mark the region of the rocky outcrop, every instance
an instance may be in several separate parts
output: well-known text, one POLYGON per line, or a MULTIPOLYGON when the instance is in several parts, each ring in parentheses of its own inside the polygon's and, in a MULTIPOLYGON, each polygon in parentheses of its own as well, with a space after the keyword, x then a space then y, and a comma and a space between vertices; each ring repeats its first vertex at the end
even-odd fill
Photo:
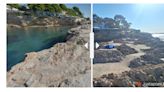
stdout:
POLYGON ((51 16, 45 17, 46 16, 42 17, 38 17, 23 15, 19 16, 13 15, 8 14, 7 17, 7 21, 8 27, 13 27, 11 26, 18 27, 22 27, 37 26, 76 26, 84 24, 88 24, 87 19, 78 17, 65 16, 61 17, 54 17, 56 16, 50 17, 51 16))
POLYGON ((155 65, 159 64, 164 63, 164 61, 159 58, 158 57, 147 54, 142 56, 140 57, 142 58, 137 58, 131 61, 129 65, 130 68, 134 68, 146 65, 150 64, 155 65))
POLYGON ((117 47, 117 51, 118 49, 123 55, 127 55, 137 53, 137 52, 134 48, 130 48, 130 47, 124 44, 122 45, 117 47))
POLYGON ((148 53, 146 54, 148 55, 155 56, 157 58, 164 58, 164 47, 156 47, 158 48, 154 48, 144 52, 148 53))
POLYGON ((88 42, 89 38, 90 26, 88 25, 85 25, 74 28, 68 33, 73 34, 65 43, 59 43, 48 49, 37 52, 35 52, 27 53, 27 55, 24 61, 12 67, 12 68, 7 74, 7 86, 10 87, 89 87, 90 85, 91 72, 90 71, 91 66, 90 63, 89 52, 84 46, 85 42, 88 42), (80 41, 80 40, 84 41, 79 44, 76 42, 80 41), (86 27, 85 28, 85 29, 82 28, 86 27))
MULTIPOLYGON (((124 38, 123 36, 123 38, 113 39, 114 42, 125 44, 129 44, 130 41, 134 43, 130 43, 130 44, 134 44, 134 48, 139 44, 144 44, 150 47, 150 49, 146 49, 144 50, 136 48, 136 52, 133 48, 127 47, 130 45, 121 45, 116 47, 118 51, 120 51, 124 57, 124 55, 127 56, 131 55, 135 58, 132 60, 131 60, 128 66, 129 66, 129 70, 118 73, 117 74, 113 72, 107 73, 110 70, 106 70, 102 76, 100 77, 95 77, 93 80, 93 85, 96 87, 135 87, 133 86, 140 87, 163 87, 164 75, 164 71, 163 73, 164 67, 164 61, 160 59, 163 58, 163 45, 164 43, 157 39, 152 37, 150 34, 142 33, 132 33, 128 34, 124 34, 128 37, 124 38), (137 52, 142 52, 141 57, 139 54, 139 57, 135 56, 136 55, 132 53, 136 53, 137 56, 137 52)), ((106 56, 105 58, 107 58, 106 56)), ((114 64, 116 64, 115 62, 114 64)), ((111 69, 110 71, 112 71, 111 69)), ((114 69, 113 70, 114 72, 114 69)))
POLYGON ((149 67, 151 66, 144 67, 137 69, 131 69, 133 70, 126 72, 121 73, 123 74, 118 75, 114 74, 110 74, 104 75, 99 78, 95 78, 93 81, 93 85, 96 87, 135 87, 133 86, 139 87, 154 86, 159 87, 159 86, 163 87, 164 85, 162 83, 164 80, 164 74, 163 72, 164 68, 163 66, 156 65, 154 66, 153 66, 149 67), (153 84, 155 85, 150 85, 153 84))
POLYGON ((137 33, 132 31, 133 32, 130 32, 124 35, 127 37, 131 39, 132 40, 133 38, 134 44, 144 44, 153 48, 153 49, 158 48, 164 47, 164 45, 163 40, 162 42, 159 38, 155 38, 151 35, 153 34, 148 33, 140 32, 137 33), (138 40, 135 40, 136 39, 138 40))
POLYGON ((145 65, 145 62, 140 59, 141 58, 137 58, 131 61, 130 62, 129 66, 130 68, 134 68, 145 65))
POLYGON ((94 38, 96 42, 100 43, 100 47, 96 49, 94 61, 101 62, 105 64, 94 64, 93 67, 94 76, 93 77, 93 86, 98 87, 148 87, 163 87, 164 77, 164 43, 161 39, 152 37, 152 34, 143 32, 139 30, 126 28, 125 29, 118 26, 112 25, 116 23, 110 18, 103 18, 96 16, 98 15, 93 15, 94 20, 93 23, 94 28, 93 30, 95 34, 94 33, 94 38), (123 56, 121 61, 119 62, 115 62, 109 61, 113 63, 105 63, 109 60, 111 60, 107 58, 116 58, 116 56, 103 54, 112 49, 105 49, 104 46, 110 44, 114 44, 116 48, 112 48, 116 50, 114 51, 119 51, 122 55, 123 56), (101 53, 96 53, 101 50, 101 53), (111 43, 108 42, 113 42, 111 43), (99 55, 100 57, 97 56, 99 55))
POLYGON ((123 55, 120 51, 116 50, 96 50, 95 53, 94 61, 93 62, 94 64, 99 63, 107 63, 118 62, 122 60, 123 56, 123 55))
POLYGON ((141 56, 141 61, 142 59, 145 63, 152 64, 156 64, 163 63, 162 59, 161 61, 159 57, 158 59, 158 57, 146 54, 146 55, 141 56))

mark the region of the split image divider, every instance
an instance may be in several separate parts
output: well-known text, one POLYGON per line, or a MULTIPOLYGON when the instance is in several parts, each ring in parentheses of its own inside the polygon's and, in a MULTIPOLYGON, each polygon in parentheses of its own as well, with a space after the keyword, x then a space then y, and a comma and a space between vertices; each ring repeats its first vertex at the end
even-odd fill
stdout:
POLYGON ((88 4, 7 4, 7 76, 7 87, 153 87, 163 87, 164 78, 163 71, 164 46, 163 37, 163 22, 164 18, 162 17, 164 9, 163 4, 97 4, 92 3, 88 4), (88 49, 86 44, 86 43, 88 43, 88 49))

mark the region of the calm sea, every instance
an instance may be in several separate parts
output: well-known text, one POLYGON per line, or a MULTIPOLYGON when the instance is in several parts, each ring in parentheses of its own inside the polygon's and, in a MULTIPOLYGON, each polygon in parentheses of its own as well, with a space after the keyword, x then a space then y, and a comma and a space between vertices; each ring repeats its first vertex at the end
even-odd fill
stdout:
POLYGON ((10 70, 12 66, 13 66, 18 63, 22 62, 25 57, 25 54, 29 52, 35 51, 39 51, 50 47, 57 43, 62 42, 64 42, 66 38, 67 34, 67 31, 70 29, 67 27, 50 27, 46 28, 42 27, 37 27, 33 28, 24 29, 20 28, 8 28, 7 31, 7 70, 10 70))

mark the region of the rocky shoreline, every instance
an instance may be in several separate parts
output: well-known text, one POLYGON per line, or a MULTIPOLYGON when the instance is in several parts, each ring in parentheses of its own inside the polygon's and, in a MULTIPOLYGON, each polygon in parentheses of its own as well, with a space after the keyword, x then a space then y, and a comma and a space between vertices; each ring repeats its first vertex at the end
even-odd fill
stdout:
POLYGON ((100 48, 96 50, 95 56, 99 54, 102 56, 104 56, 103 60, 98 57, 95 58, 95 62, 100 62, 93 65, 93 71, 95 71, 94 75, 93 84, 96 87, 135 87, 139 86, 137 87, 149 86, 147 87, 153 86, 153 85, 147 85, 149 84, 153 84, 154 82, 154 88, 155 87, 159 87, 164 86, 164 85, 155 85, 155 84, 164 82, 164 71, 163 73, 164 67, 164 62, 162 59, 164 56, 164 50, 163 52, 164 46, 164 42, 157 38, 152 37, 152 35, 148 33, 144 33, 139 31, 133 30, 129 31, 112 31, 108 30, 110 31, 104 31, 101 33, 100 31, 96 31, 95 34, 97 38, 96 39, 100 44, 100 48), (110 41, 113 41, 113 44, 116 45, 116 48, 112 50, 102 49, 103 46, 110 43, 110 41), (113 57, 111 58, 106 57, 107 51, 108 53, 112 53, 113 57), (116 60, 116 62, 110 62, 111 60, 109 59, 116 60), (108 36, 104 36, 104 34, 108 34, 108 36), (113 34, 110 36, 111 31, 113 34), (120 53, 119 55, 116 53, 120 53), (106 51, 101 51, 104 50, 106 51), (108 63, 103 63, 106 62, 108 63))
POLYGON ((24 15, 20 16, 15 16, 8 14, 7 19, 7 27, 16 27, 20 28, 24 27, 22 28, 27 27, 42 27, 57 26, 78 26, 84 24, 89 24, 89 21, 87 19, 78 17, 64 16, 60 17, 52 16, 53 17, 49 16, 40 17, 28 16, 24 15))
POLYGON ((75 28, 72 28, 69 32, 69 37, 68 37, 66 42, 64 43, 58 43, 53 46, 53 47, 38 52, 34 52, 28 53, 24 61, 14 66, 13 66, 11 70, 7 72, 7 86, 10 87, 90 87, 91 74, 90 70, 91 66, 90 63, 89 52, 84 46, 85 43, 88 42, 89 39, 90 25, 85 25, 81 25, 75 28))

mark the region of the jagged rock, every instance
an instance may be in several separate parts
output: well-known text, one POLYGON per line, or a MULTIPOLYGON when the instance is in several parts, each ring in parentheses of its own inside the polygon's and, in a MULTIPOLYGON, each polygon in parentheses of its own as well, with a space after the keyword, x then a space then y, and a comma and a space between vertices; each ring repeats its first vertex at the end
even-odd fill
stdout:
POLYGON ((113 79, 117 77, 118 76, 112 73, 111 73, 107 75, 102 75, 101 78, 113 79))
POLYGON ((129 65, 130 68, 134 68, 142 66, 149 64, 154 64, 152 65, 157 64, 164 63, 164 61, 160 60, 160 58, 159 58, 154 55, 147 54, 142 56, 140 57, 142 58, 137 58, 131 61, 129 65))
POLYGON ((164 48, 162 47, 158 47, 147 51, 144 51, 149 55, 150 55, 160 58, 164 58, 164 48))
POLYGON ((94 62, 93 60, 94 65, 96 63, 106 63, 117 62, 121 61, 123 57, 122 53, 116 50, 96 50, 95 53, 94 62))
POLYGON ((163 63, 162 59, 161 61, 160 59, 161 58, 159 58, 154 55, 151 55, 148 54, 141 56, 141 60, 143 60, 145 64, 156 64, 163 63))
POLYGON ((111 83, 113 84, 112 87, 128 87, 126 86, 130 87, 133 86, 131 84, 131 80, 130 82, 129 78, 124 78, 122 79, 116 79, 111 83))
POLYGON ((143 81, 148 81, 147 74, 145 72, 141 71, 130 71, 128 74, 131 79, 136 82, 136 81, 140 81, 145 82, 143 81))
MULTIPOLYGON (((159 65, 156 65, 152 66, 144 67, 137 69, 133 69, 129 71, 125 72, 124 72, 120 74, 115 75, 115 77, 108 77, 109 73, 108 75, 104 75, 99 78, 95 78, 93 81, 93 85, 96 87, 101 87, 103 86, 108 87, 106 86, 111 87, 127 87, 138 86, 137 84, 136 86, 136 82, 140 82, 141 84, 140 86, 153 86, 151 85, 142 85, 145 83, 160 83, 164 81, 164 67, 159 65)), ((158 85, 156 86, 155 84, 156 87, 162 86, 164 85, 158 85)))
POLYGON ((131 68, 135 68, 146 64, 145 63, 143 60, 142 62, 140 58, 137 58, 131 61, 130 62, 129 67, 131 68))
POLYGON ((98 79, 94 78, 93 81, 94 88, 95 87, 107 87, 112 86, 112 82, 109 81, 105 78, 96 78, 98 79))
MULTIPOLYGON (((126 29, 113 28, 113 26, 111 25, 107 25, 108 23, 113 24, 114 24, 114 20, 113 22, 112 19, 99 17, 96 15, 93 16, 94 20, 93 23, 95 36, 94 37, 96 42, 101 43, 105 42, 114 41, 114 43, 119 43, 124 44, 115 48, 120 52, 124 55, 123 56, 127 57, 124 61, 124 57, 123 59, 124 63, 119 62, 115 63, 112 63, 113 66, 119 64, 125 65, 125 67, 129 66, 127 70, 126 71, 121 73, 116 72, 115 71, 113 75, 111 71, 113 70, 114 71, 118 68, 114 69, 111 69, 109 75, 108 73, 109 71, 105 68, 102 67, 106 64, 97 64, 101 66, 96 69, 97 70, 99 69, 102 70, 106 69, 103 74, 105 74, 99 77, 95 76, 94 75, 93 84, 96 87, 130 87, 134 86, 139 87, 145 86, 152 87, 150 86, 159 87, 163 87, 164 77, 164 60, 163 62, 164 54, 164 42, 159 39, 160 38, 155 38, 149 33, 142 32, 142 30, 130 29, 124 30, 126 29), (145 45, 149 47, 150 47, 150 49, 146 49, 146 48, 142 50, 142 46, 133 46, 136 48, 131 48, 131 46, 135 45, 139 45, 137 44, 145 45), (162 84, 160 85, 150 85, 154 83, 157 84, 162 84), (125 61, 130 60, 130 63, 125 61), (148 85, 144 85, 147 83, 148 85)), ((95 56, 94 63, 98 63, 107 62, 111 59, 108 58, 111 58, 116 57, 111 55, 108 51, 113 51, 109 50, 104 50, 103 46, 105 46, 105 44, 100 44, 99 50, 95 50, 95 56)))
POLYGON ((8 11, 7 18, 7 22, 8 26, 22 27, 35 26, 77 26, 85 24, 88 24, 87 21, 90 21, 84 18, 76 17, 67 16, 61 17, 60 18, 56 16, 36 16, 38 17, 23 15, 19 16, 11 14, 12 12, 9 13, 8 11))
POLYGON ((118 50, 122 53, 124 54, 122 55, 127 55, 135 53, 137 53, 137 51, 135 49, 128 46, 124 44, 122 45, 117 47, 117 51, 118 50))
POLYGON ((93 79, 93 83, 94 87, 127 87, 128 84, 128 86, 132 86, 132 84, 130 78, 126 77, 124 77, 120 78, 119 76, 111 74, 107 74, 109 75, 104 75, 100 78, 95 78, 93 79))

